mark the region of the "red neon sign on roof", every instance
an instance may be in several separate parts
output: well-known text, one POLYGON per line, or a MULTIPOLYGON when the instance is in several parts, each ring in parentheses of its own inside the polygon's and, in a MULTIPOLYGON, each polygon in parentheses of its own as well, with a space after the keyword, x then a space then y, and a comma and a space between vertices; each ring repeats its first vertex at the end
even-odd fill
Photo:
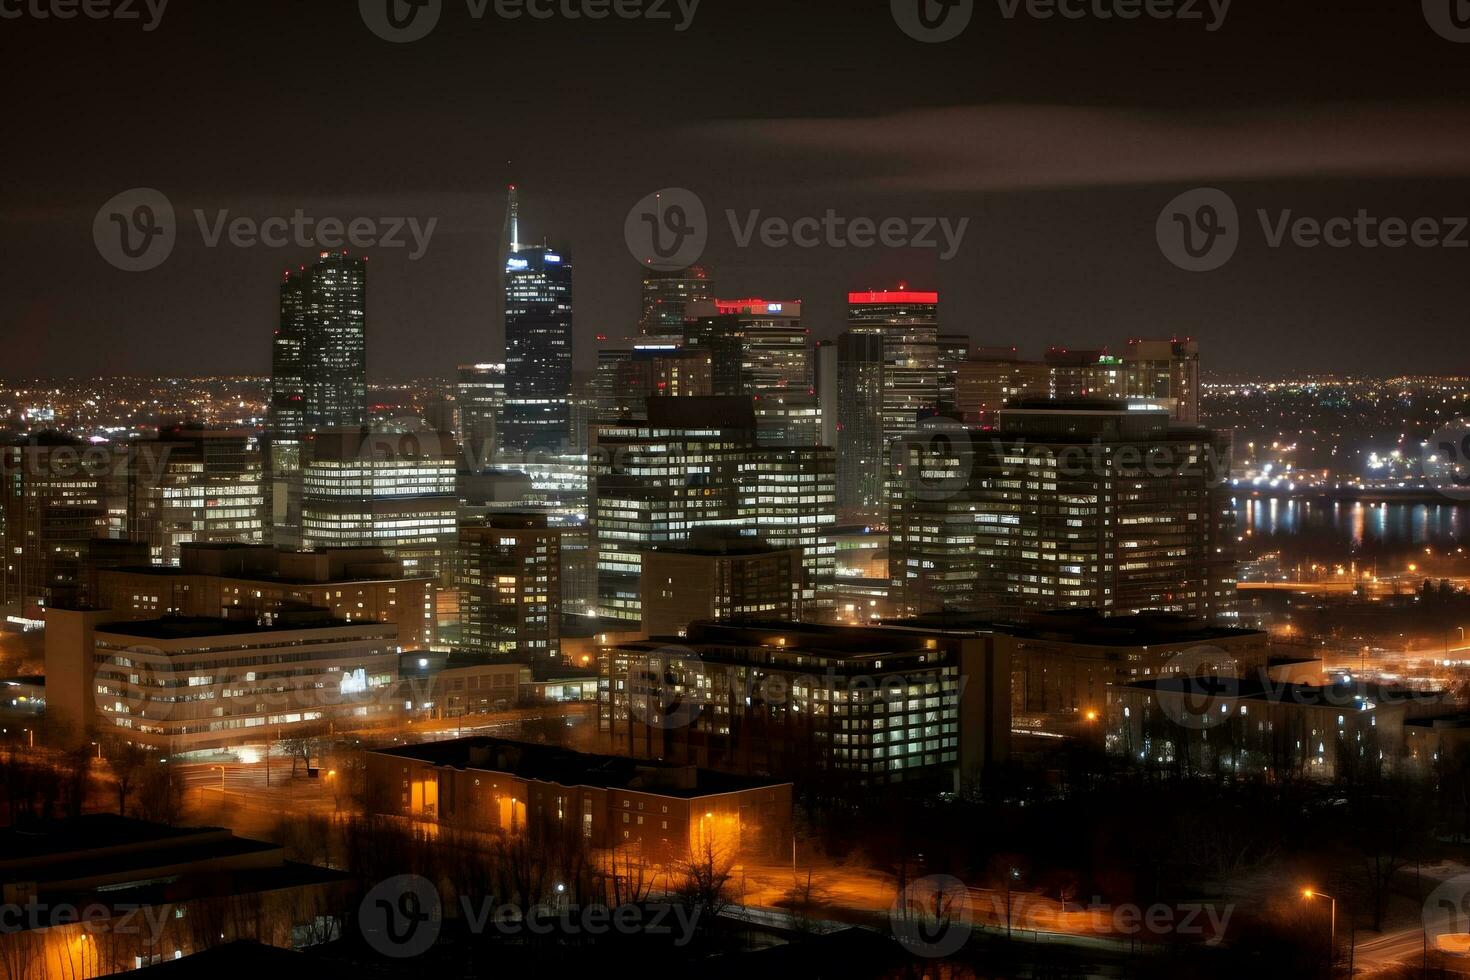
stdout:
POLYGON ((762 299, 751 299, 731 300, 715 299, 716 309, 721 314, 734 314, 752 311, 757 313, 778 312, 793 310, 799 305, 799 301, 769 301, 762 299))
POLYGON ((850 292, 848 298, 849 305, 862 305, 891 304, 895 303, 908 304, 938 304, 940 295, 935 291, 885 290, 881 291, 850 292))

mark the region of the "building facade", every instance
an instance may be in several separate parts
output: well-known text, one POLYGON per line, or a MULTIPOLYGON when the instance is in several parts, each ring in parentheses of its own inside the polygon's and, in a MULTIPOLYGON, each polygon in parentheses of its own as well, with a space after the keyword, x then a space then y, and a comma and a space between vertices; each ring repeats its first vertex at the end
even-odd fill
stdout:
POLYGON ((900 611, 912 615, 949 610, 1004 617, 1026 609, 1095 608, 1113 616, 1158 610, 1226 621, 1234 617, 1233 556, 1227 529, 1222 485, 1228 472, 1228 440, 1204 428, 1171 426, 1164 411, 1136 411, 1117 401, 1085 400, 1075 402, 1025 401, 1001 412, 999 433, 981 433, 948 419, 896 444, 893 457, 894 495, 890 509, 892 597, 900 611))
POLYGON ((460 595, 463 644, 467 649, 505 657, 514 656, 542 663, 560 662, 561 574, 561 529, 549 527, 546 515, 496 514, 479 521, 460 525, 456 586, 460 595))

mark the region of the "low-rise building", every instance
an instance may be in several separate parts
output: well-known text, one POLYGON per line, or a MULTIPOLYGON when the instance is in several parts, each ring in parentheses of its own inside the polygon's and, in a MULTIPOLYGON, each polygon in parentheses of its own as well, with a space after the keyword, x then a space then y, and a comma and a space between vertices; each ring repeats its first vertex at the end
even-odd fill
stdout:
POLYGON ((175 616, 258 620, 267 626, 292 610, 323 608, 347 622, 370 621, 396 625, 399 645, 404 650, 426 649, 434 641, 434 581, 429 575, 405 576, 403 563, 379 548, 347 548, 308 552, 281 551, 267 546, 195 543, 182 545, 180 568, 134 567, 103 567, 96 571, 96 595, 89 605, 111 610, 115 620, 142 619, 175 616))
POLYGON ((602 653, 604 687, 599 704, 599 724, 614 750, 638 757, 745 773, 825 780, 848 787, 921 782, 953 790, 961 779, 1007 759, 1010 733, 1009 666, 1005 649, 989 631, 901 626, 853 627, 787 623, 732 625, 701 622, 690 625, 686 638, 616 644, 602 653))
POLYGON ((552 746, 476 737, 368 752, 367 760, 367 795, 369 811, 433 822, 458 829, 509 834, 575 835, 591 848, 635 848, 650 858, 678 858, 708 839, 732 857, 786 854, 791 842, 792 785, 776 780, 735 776, 694 767, 575 752, 552 746))
POLYGON ((0 934, 0 957, 8 977, 96 977, 144 967, 242 939, 290 949, 340 939, 349 902, 348 875, 286 860, 283 846, 234 836, 229 830, 211 827, 180 828, 98 813, 0 831, 0 875, 6 919, 0 934))
POLYGON ((1289 773, 1329 782, 1371 769, 1397 770, 1405 759, 1405 725, 1415 718, 1432 716, 1446 709, 1443 694, 1370 683, 1300 684, 1265 677, 1171 676, 1110 689, 1105 744, 1110 752, 1135 763, 1172 768, 1185 772, 1289 773))
POLYGON ((73 742, 111 734, 174 754, 231 747, 295 734, 374 724, 393 716, 398 663, 397 628, 389 624, 334 619, 324 610, 284 613, 271 624, 214 618, 186 617, 114 622, 107 611, 48 609, 46 644, 47 718, 73 742))

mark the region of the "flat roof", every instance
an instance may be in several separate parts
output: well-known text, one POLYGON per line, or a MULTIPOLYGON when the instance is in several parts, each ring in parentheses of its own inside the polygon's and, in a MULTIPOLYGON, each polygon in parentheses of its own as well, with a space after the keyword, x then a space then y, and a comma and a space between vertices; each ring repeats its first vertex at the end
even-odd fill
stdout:
POLYGON ((106 813, 95 813, 25 826, 0 829, 0 863, 57 854, 137 845, 229 832, 220 827, 174 827, 106 813))
POLYGON ((574 786, 621 789, 687 799, 783 785, 790 781, 741 776, 664 762, 578 752, 556 746, 512 741, 488 736, 478 736, 374 751, 379 754, 464 770, 502 772, 518 778, 574 786), (692 771, 695 775, 695 786, 687 787, 660 780, 692 771))
POLYGON ((95 628, 96 632, 161 640, 168 640, 276 633, 318 629, 371 626, 394 626, 371 620, 348 620, 326 618, 263 624, 253 620, 234 620, 204 617, 169 617, 160 619, 133 621, 124 621, 100 624, 95 628))

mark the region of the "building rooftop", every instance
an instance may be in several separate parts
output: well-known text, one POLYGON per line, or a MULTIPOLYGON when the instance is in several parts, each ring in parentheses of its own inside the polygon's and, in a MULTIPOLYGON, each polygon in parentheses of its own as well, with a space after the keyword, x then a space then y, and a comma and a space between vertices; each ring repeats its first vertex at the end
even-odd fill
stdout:
POLYGON ((481 736, 380 750, 378 754, 424 762, 438 766, 503 773, 519 778, 562 785, 631 790, 687 799, 780 785, 785 781, 741 776, 653 761, 578 752, 558 747, 481 736))
POLYGON ((1068 609, 1031 613, 1018 620, 997 620, 980 615, 961 613, 934 613, 912 618, 884 620, 884 624, 897 628, 915 628, 940 631, 995 632, 1026 638, 1055 640, 1085 645, 1112 646, 1124 645, 1143 646, 1164 644, 1209 642, 1245 636, 1266 637, 1261 630, 1215 625, 1202 618, 1168 613, 1152 613, 1124 616, 1104 616, 1096 609, 1068 609))
POLYGON ((297 631, 307 629, 320 629, 385 625, 372 620, 346 620, 334 618, 321 611, 307 610, 303 616, 285 612, 280 619, 270 625, 251 620, 238 620, 202 617, 168 617, 160 619, 106 623, 97 625, 96 632, 158 640, 174 640, 297 631))
POLYGON ((1125 685, 1125 689, 1177 694, 1194 700, 1203 699, 1206 703, 1217 700, 1244 700, 1296 704, 1302 706, 1370 710, 1384 704, 1414 703, 1426 706, 1444 702, 1444 692, 1415 690, 1398 686, 1358 681, 1325 685, 1290 683, 1273 683, 1257 678, 1171 676, 1140 681, 1125 685))

